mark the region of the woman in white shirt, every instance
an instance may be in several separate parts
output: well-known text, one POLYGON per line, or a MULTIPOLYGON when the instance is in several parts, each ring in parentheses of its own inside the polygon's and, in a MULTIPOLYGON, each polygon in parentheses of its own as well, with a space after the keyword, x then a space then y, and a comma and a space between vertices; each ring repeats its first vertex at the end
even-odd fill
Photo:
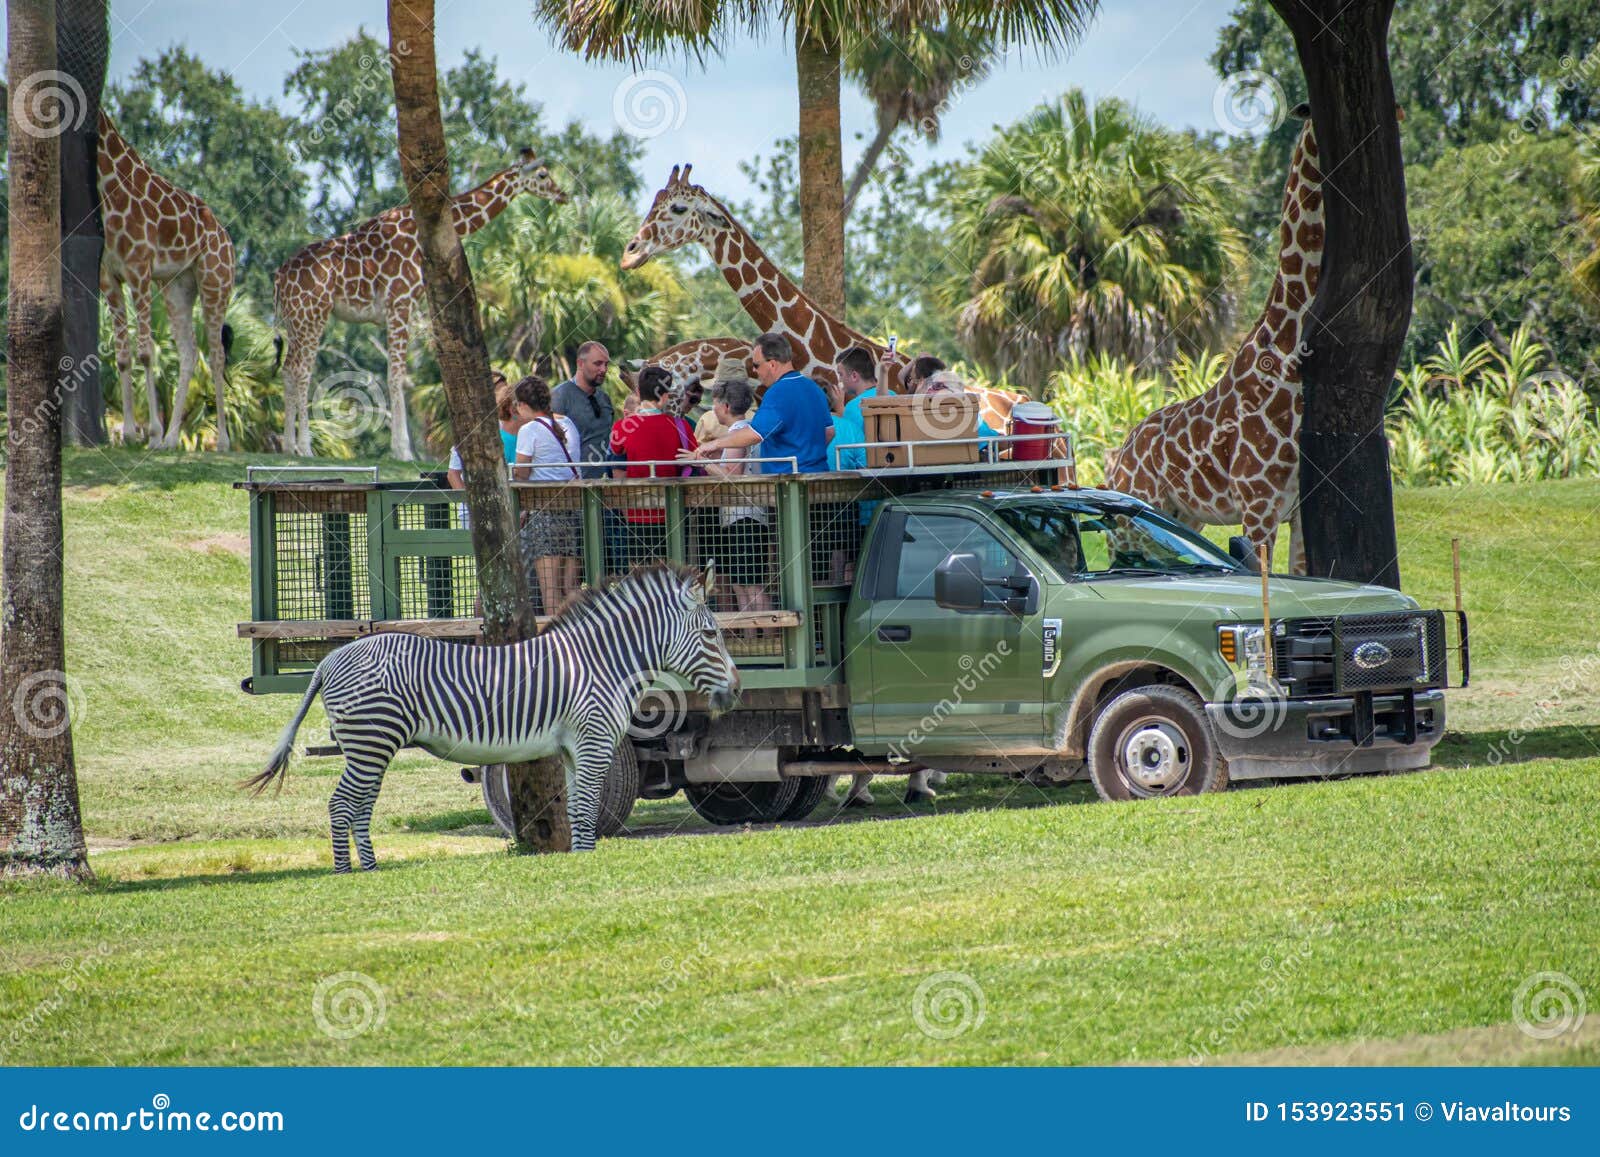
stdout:
MULTIPOLYGON (((519 538, 524 565, 537 585, 544 614, 553 614, 579 585, 581 512, 571 497, 558 491, 542 489, 536 493, 535 507, 526 514, 519 538)), ((566 416, 552 414, 550 386, 542 379, 531 375, 517 383, 514 392, 517 416, 524 422, 518 431, 513 476, 519 480, 542 482, 572 482, 580 477, 581 437, 574 423, 566 416)))
MULTIPOLYGON (((720 538, 715 550, 719 575, 726 575, 741 611, 765 611, 772 607, 766 584, 776 575, 770 561, 772 538, 768 509, 764 506, 728 502, 722 506, 720 538)), ((714 410, 718 420, 731 431, 749 426, 748 413, 754 402, 754 390, 747 380, 730 380, 717 383, 713 388, 714 410)), ((706 462, 707 474, 735 479, 754 473, 743 460, 753 454, 754 448, 730 448, 725 449, 719 457, 706 462)))

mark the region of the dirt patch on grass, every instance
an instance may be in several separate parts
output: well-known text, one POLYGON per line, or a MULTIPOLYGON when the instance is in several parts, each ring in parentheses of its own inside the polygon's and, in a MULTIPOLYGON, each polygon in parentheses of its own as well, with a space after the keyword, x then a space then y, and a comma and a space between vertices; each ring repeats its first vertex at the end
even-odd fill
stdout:
POLYGON ((200 553, 211 554, 225 554, 248 559, 250 552, 250 541, 248 535, 235 533, 220 533, 184 543, 188 548, 200 553))
POLYGON ((1563 1064, 1585 1063, 1581 1060, 1600 1046, 1600 1017, 1587 1016, 1570 1030, 1545 1040, 1531 1037, 1514 1023, 1458 1029, 1436 1034, 1417 1034, 1391 1039, 1364 1039, 1223 1055, 1207 1059, 1206 1064, 1237 1066, 1399 1066, 1563 1064))

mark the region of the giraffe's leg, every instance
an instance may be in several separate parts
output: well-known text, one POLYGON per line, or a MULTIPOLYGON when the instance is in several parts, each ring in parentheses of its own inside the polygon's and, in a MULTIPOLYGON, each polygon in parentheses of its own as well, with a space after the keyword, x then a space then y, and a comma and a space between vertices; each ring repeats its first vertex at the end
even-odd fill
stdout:
POLYGON ((1307 574, 1307 562, 1300 504, 1296 500, 1290 520, 1290 569, 1292 574, 1303 575, 1307 574))
POLYGON ((852 776, 849 788, 846 792, 842 806, 847 807, 863 807, 872 806, 876 801, 870 792, 869 785, 872 778, 872 774, 858 774, 852 776))
POLYGON ((1277 511, 1271 497, 1256 496, 1244 508, 1242 519, 1242 532, 1255 548, 1265 547, 1270 570, 1278 525, 1277 511))
POLYGON ((151 327, 152 292, 149 277, 135 278, 129 288, 132 298, 137 330, 137 345, 139 357, 144 366, 148 408, 148 420, 146 426, 146 442, 154 448, 161 443, 164 428, 161 416, 158 369, 151 327))
POLYGON ((286 346, 283 366, 284 396, 284 427, 283 449, 288 454, 310 453, 310 437, 306 419, 308 411, 307 402, 310 380, 314 372, 319 342, 326 325, 331 308, 313 310, 309 317, 288 321, 285 331, 286 346))
POLYGON ((206 331, 208 366, 213 383, 216 411, 216 451, 227 452, 230 448, 226 408, 227 364, 228 360, 226 314, 232 288, 232 268, 224 268, 213 272, 203 280, 201 292, 201 309, 206 331))
POLYGON ((129 321, 127 313, 128 305, 121 280, 102 279, 102 290, 105 295, 112 322, 116 363, 122 396, 122 440, 124 445, 132 445, 137 428, 132 369, 132 347, 129 321))
POLYGON ((182 435, 190 383, 198 362, 198 348, 193 317, 197 288, 191 276, 182 276, 168 283, 162 290, 167 309, 169 328, 178 353, 179 363, 173 401, 165 436, 159 445, 163 449, 176 449, 182 435))
POLYGON ((414 458, 409 434, 406 401, 408 390, 408 361, 410 302, 404 302, 391 307, 387 319, 388 378, 391 434, 391 452, 398 460, 409 461, 414 458))
POLYGON ((932 802, 936 798, 936 794, 932 789, 929 782, 929 772, 925 769, 912 773, 908 778, 907 790, 903 801, 908 804, 932 802))

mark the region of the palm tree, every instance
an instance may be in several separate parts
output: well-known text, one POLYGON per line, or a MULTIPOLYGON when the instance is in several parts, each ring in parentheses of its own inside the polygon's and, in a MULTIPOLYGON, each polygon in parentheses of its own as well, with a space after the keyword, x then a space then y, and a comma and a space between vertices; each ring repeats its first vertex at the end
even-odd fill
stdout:
POLYGON ((958 333, 973 357, 991 371, 1039 382, 1062 361, 1105 354, 1162 364, 1180 352, 1201 352, 1224 335, 1233 317, 1233 288, 1243 276, 1245 245, 1228 212, 1228 182, 1217 158, 1112 98, 1093 104, 1075 89, 999 133, 957 176, 950 204, 953 253, 963 270, 942 287, 942 296, 958 313, 958 333))
POLYGON ((988 36, 998 43, 1036 42, 1044 50, 1063 49, 1076 41, 1097 7, 1097 0, 1034 0, 1028 3, 999 0, 889 0, 880 4, 854 0, 732 0, 722 3, 659 0, 535 0, 535 19, 551 28, 566 46, 590 56, 631 62, 680 48, 701 60, 707 51, 720 52, 730 36, 740 30, 763 35, 776 25, 793 30, 799 102, 798 150, 801 179, 800 209, 804 251, 803 289, 826 311, 844 317, 844 229, 845 209, 840 122, 840 83, 843 53, 850 37, 870 28, 902 39, 923 26, 940 26, 967 34, 988 36))
MULTIPOLYGON (((517 521, 505 469, 490 381, 489 357, 481 328, 472 275, 460 237, 449 222, 450 170, 438 90, 434 0, 388 0, 388 16, 399 158, 416 227, 431 318, 431 336, 463 460, 485 640, 491 644, 509 644, 533 637, 538 628, 528 584, 516 550, 517 521)), ((562 761, 550 758, 507 766, 512 816, 520 843, 533 850, 571 851, 562 761)))
POLYGON ((983 32, 949 28, 921 27, 902 37, 873 32, 849 46, 844 59, 845 74, 860 87, 874 104, 876 128, 845 189, 845 215, 849 213, 895 132, 905 125, 931 143, 938 142, 945 105, 959 89, 978 82, 989 73, 988 59, 994 48, 993 38, 983 32))
POLYGON ((65 673, 63 621, 62 406, 69 380, 64 370, 60 150, 61 126, 76 114, 75 96, 58 78, 55 0, 9 0, 8 7, 8 188, 9 252, 7 346, 8 449, 3 543, 0 547, 0 597, 4 606, 0 635, 0 875, 45 872, 85 878, 90 874, 81 824, 69 710, 76 689, 65 673), (53 106, 38 99, 40 88, 53 93, 53 106))

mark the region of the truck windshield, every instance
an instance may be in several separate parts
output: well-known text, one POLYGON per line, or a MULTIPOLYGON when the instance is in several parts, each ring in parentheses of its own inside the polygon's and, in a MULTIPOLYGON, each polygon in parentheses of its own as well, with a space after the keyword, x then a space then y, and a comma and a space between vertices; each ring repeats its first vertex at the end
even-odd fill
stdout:
POLYGON ((1065 580, 1131 575, 1188 575, 1204 573, 1243 573, 1239 564, 1198 534, 1162 516, 1135 506, 1090 508, 1069 505, 1056 499, 1005 504, 996 509, 1001 519, 1065 580))

